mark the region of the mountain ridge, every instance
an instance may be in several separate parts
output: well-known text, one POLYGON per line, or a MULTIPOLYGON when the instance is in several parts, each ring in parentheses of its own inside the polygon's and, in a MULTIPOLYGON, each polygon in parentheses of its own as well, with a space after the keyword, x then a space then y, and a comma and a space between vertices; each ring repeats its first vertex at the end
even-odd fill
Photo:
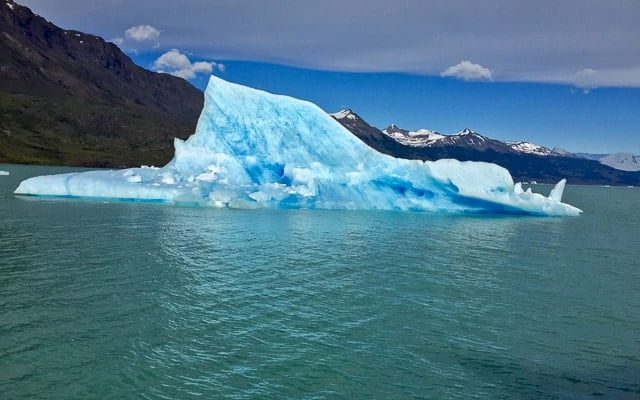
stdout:
POLYGON ((346 109, 330 115, 364 142, 378 151, 395 157, 425 160, 434 160, 442 158, 452 158, 464 161, 482 161, 498 164, 508 169, 516 180, 553 183, 565 177, 573 184, 597 184, 640 185, 640 172, 618 170, 594 160, 585 159, 572 154, 568 155, 561 152, 528 142, 502 142, 466 128, 453 135, 445 135, 438 132, 425 129, 414 131, 408 131, 393 125, 381 130, 369 124, 355 112, 346 109))
MULTIPOLYGON (((103 167, 120 167, 146 165, 163 165, 173 157, 173 141, 175 137, 184 139, 193 133, 203 105, 203 93, 185 80, 166 74, 149 71, 137 65, 115 45, 97 36, 60 28, 11 0, 5 0, 0 7, 0 117, 0 162, 103 167)), ((392 125, 383 130, 370 125, 348 108, 332 116, 361 140, 382 153, 402 158, 429 160, 444 158, 492 162, 503 166, 510 170, 516 179, 526 181, 554 182, 566 176, 573 183, 640 185, 640 172, 621 171, 558 149, 551 149, 528 142, 502 142, 466 128, 451 136, 429 130, 408 131, 392 125)))
POLYGON ((73 30, 62 29, 12 0, 4 0, 0 5, 0 109, 3 118, 0 127, 0 162, 121 167, 144 164, 163 164, 172 157, 174 137, 186 138, 192 133, 203 104, 203 93, 185 80, 169 75, 149 71, 137 65, 115 45, 97 36, 73 30))

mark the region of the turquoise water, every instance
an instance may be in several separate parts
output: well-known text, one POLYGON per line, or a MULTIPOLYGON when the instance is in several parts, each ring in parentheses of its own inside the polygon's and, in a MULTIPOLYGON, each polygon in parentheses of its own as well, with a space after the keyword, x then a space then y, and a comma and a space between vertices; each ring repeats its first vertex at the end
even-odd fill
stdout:
POLYGON ((171 207, 149 204, 108 203, 15 197, 12 192, 23 178, 66 170, 61 168, 0 165, 12 175, 0 177, 0 399, 144 398, 288 398, 292 399, 453 398, 640 398, 640 188, 567 187, 565 199, 586 212, 576 218, 490 217, 440 216, 420 213, 271 210, 245 211, 171 207))

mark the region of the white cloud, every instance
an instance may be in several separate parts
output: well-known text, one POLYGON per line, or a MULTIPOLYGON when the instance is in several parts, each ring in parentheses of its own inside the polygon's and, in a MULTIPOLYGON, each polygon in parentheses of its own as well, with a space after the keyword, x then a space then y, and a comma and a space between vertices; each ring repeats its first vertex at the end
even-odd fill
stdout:
POLYGON ((124 39, 120 37, 117 37, 110 40, 110 41, 120 47, 124 43, 124 39))
POLYGON ((451 77, 467 81, 478 80, 492 80, 492 74, 489 69, 479 64, 475 64, 469 61, 461 61, 461 62, 444 70, 440 75, 443 77, 451 77))
POLYGON ((558 73, 547 72, 526 74, 513 81, 529 81, 550 83, 570 85, 582 90, 586 93, 598 88, 607 87, 640 87, 640 65, 639 67, 623 68, 585 68, 578 70, 569 70, 558 73))
POLYGON ((197 74, 212 74, 215 70, 224 71, 224 65, 219 63, 203 61, 191 62, 188 56, 176 49, 173 49, 161 55, 153 64, 153 69, 159 72, 167 73, 179 77, 189 80, 195 78, 197 74))
POLYGON ((575 76, 574 85, 579 88, 583 89, 584 93, 589 93, 593 89, 597 88, 598 71, 590 68, 586 68, 576 72, 575 76))
POLYGON ((153 40, 157 39, 160 35, 160 31, 157 29, 149 25, 140 25, 129 28, 125 32, 126 38, 132 39, 136 41, 142 41, 153 40))
POLYGON ((338 0, 310 1, 284 0, 264 0, 260 8, 250 1, 104 1, 96 8, 96 2, 72 0, 21 0, 21 4, 31 5, 37 13, 64 24, 110 37, 123 37, 134 48, 150 48, 160 39, 138 42, 113 29, 150 22, 165 29, 161 33, 163 48, 186 48, 203 57, 265 62, 323 70, 362 72, 403 72, 417 74, 437 75, 458 61, 472 60, 490 68, 494 81, 554 82, 574 86, 577 71, 587 67, 597 70, 597 86, 640 87, 640 47, 639 32, 640 8, 637 0, 616 1, 613 7, 611 0, 540 0, 536 1, 458 0, 454 8, 448 1, 431 1, 409 0, 395 7, 387 0, 367 0, 367 12, 362 12, 362 2, 338 0), (378 29, 388 25, 390 16, 395 23, 392 29, 378 29), (177 28, 176 21, 189 21, 181 25, 177 28), (224 40, 206 40, 202 38, 224 38, 224 40))

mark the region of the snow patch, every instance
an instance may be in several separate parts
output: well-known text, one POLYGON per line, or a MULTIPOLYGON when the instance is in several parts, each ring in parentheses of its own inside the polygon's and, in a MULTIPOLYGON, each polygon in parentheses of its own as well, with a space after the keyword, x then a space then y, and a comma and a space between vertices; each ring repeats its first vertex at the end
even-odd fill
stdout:
POLYGON ((351 120, 355 120, 356 116, 353 114, 351 110, 347 109, 343 109, 338 112, 330 114, 328 115, 330 115, 337 119, 341 119, 346 118, 351 120))
POLYGON ((507 142, 507 145, 517 152, 539 155, 544 156, 551 156, 559 154, 543 146, 528 142, 519 141, 517 142, 507 142))
POLYGON ((447 137, 435 131, 424 129, 420 129, 416 131, 406 131, 395 129, 395 125, 391 125, 389 130, 385 129, 382 132, 393 139, 402 144, 415 147, 424 147, 429 146, 438 141, 447 137))

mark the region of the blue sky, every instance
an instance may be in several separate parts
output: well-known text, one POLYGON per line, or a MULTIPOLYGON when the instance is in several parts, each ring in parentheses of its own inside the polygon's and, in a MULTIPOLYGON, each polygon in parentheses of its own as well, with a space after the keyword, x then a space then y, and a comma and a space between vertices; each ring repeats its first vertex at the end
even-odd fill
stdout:
POLYGON ((259 2, 228 0, 142 0, 134 2, 127 0, 18 0, 61 27, 99 35, 115 43, 143 67, 184 77, 202 89, 210 72, 232 81, 313 101, 329 112, 348 106, 376 126, 383 127, 392 122, 409 129, 425 127, 449 134, 466 127, 499 139, 532 141, 549 147, 560 146, 574 152, 640 152, 640 3, 636 0, 563 0, 514 1, 506 0, 405 0, 401 2, 386 0, 263 0, 259 2))
MULTIPOLYGON (((401 73, 359 73, 320 71, 265 63, 224 61, 224 71, 215 70, 215 74, 225 79, 272 92, 284 94, 312 101, 330 113, 343 108, 351 108, 371 124, 383 128, 391 123, 409 129, 427 128, 446 133, 453 133, 467 127, 500 140, 529 140, 549 147, 560 146, 574 152, 611 152, 626 151, 640 153, 640 88, 597 88, 586 93, 581 89, 569 85, 514 82, 471 82, 449 78, 401 73)), ((132 54, 134 62, 151 69, 158 53, 132 54)), ((190 81, 202 90, 206 86, 207 74, 200 74, 190 81)))

